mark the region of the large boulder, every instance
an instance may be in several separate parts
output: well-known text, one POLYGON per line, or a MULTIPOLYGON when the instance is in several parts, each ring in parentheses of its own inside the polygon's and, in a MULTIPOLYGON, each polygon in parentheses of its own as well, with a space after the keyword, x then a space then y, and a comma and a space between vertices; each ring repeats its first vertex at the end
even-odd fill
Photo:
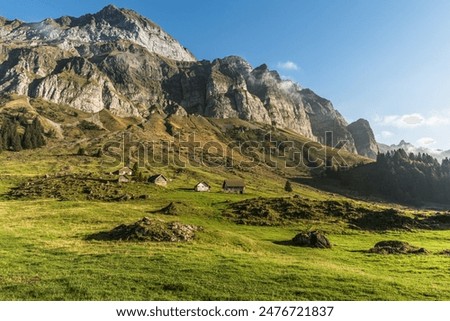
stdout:
POLYGON ((302 232, 296 235, 292 240, 292 244, 298 246, 310 247, 317 248, 331 248, 331 244, 327 237, 320 232, 316 231, 312 231, 310 232, 302 232))

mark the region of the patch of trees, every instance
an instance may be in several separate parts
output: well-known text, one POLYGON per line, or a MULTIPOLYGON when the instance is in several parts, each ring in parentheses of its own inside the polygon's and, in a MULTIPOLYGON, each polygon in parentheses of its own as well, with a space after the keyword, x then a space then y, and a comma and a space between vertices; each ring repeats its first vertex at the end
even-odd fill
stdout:
POLYGON ((41 147, 45 145, 44 130, 37 117, 30 123, 26 121, 21 122, 19 119, 13 118, 4 118, 0 128, 0 151, 4 150, 19 151, 26 149, 32 149, 41 147))
POLYGON ((378 154, 376 163, 358 166, 347 171, 335 172, 330 176, 338 179, 347 187, 366 194, 382 196, 391 200, 406 203, 419 205, 424 202, 433 202, 450 204, 450 161, 447 157, 441 163, 430 155, 422 153, 416 154, 412 153, 408 154, 402 149, 393 152, 389 152, 385 154, 378 154))

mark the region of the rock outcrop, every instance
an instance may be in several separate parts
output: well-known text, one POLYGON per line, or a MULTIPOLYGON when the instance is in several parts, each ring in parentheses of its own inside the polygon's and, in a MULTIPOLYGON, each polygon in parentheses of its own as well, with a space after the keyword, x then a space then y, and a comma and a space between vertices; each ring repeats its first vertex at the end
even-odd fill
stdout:
POLYGON ((369 158, 376 159, 379 149, 373 132, 368 121, 364 119, 359 119, 349 125, 348 125, 347 129, 351 134, 354 140, 355 146, 358 154, 369 158))
POLYGON ((279 127, 293 130, 311 139, 315 139, 311 129, 311 123, 301 100, 300 87, 291 81, 287 80, 282 80, 276 71, 270 71, 266 65, 253 69, 246 61, 238 57, 232 56, 221 59, 217 59, 210 63, 205 61, 198 64, 188 66, 183 68, 177 73, 163 81, 163 88, 170 100, 174 101, 189 113, 218 118, 236 118, 270 124, 279 127))
POLYGON ((356 152, 354 140, 347 128, 348 124, 341 114, 335 109, 330 101, 319 96, 309 89, 305 89, 301 91, 301 97, 307 113, 310 119, 313 133, 318 139, 320 143, 333 147, 340 147, 352 152, 356 152))

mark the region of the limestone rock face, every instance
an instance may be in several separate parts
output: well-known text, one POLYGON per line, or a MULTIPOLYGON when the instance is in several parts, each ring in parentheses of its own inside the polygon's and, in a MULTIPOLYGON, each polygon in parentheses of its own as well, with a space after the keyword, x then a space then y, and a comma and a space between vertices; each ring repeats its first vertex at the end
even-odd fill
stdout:
POLYGON ((302 134, 307 137, 312 138, 316 138, 312 131, 310 119, 306 112, 302 99, 301 90, 300 86, 289 80, 282 80, 277 72, 268 70, 267 65, 262 65, 252 71, 248 79, 248 84, 250 92, 254 93, 263 103, 267 111, 273 125, 278 127, 287 128, 302 134))
POLYGON ((309 89, 305 89, 301 91, 301 97, 307 113, 311 121, 313 134, 317 137, 320 143, 334 147, 339 145, 343 145, 343 148, 349 151, 357 153, 353 137, 347 128, 348 124, 341 114, 335 109, 330 101, 319 96, 309 89), (327 139, 327 132, 332 132, 332 139, 327 139))
POLYGON ((77 51, 80 45, 96 43, 108 43, 126 39, 145 48, 149 51, 167 58, 183 61, 196 61, 195 57, 185 48, 153 22, 141 16, 132 10, 122 9, 110 5, 95 14, 88 14, 77 18, 64 16, 58 19, 46 19, 37 23, 24 23, 17 21, 4 21, 0 30, 0 37, 4 43, 15 42, 28 42, 30 46, 53 45, 68 51, 77 51))
POLYGON ((356 148, 359 155, 365 156, 369 158, 376 159, 379 151, 379 148, 377 143, 373 132, 368 121, 364 119, 360 119, 350 124, 347 128, 353 136, 356 148))
MULTIPOLYGON (((98 13, 85 15, 78 18, 64 17, 57 19, 47 19, 38 23, 27 23, 0 18, 0 93, 15 93, 33 98, 41 98, 59 104, 67 105, 86 112, 96 113, 106 109, 116 116, 125 117, 149 118, 152 111, 157 110, 167 115, 185 116, 191 114, 220 118, 235 118, 267 124, 297 132, 312 140, 325 143, 325 131, 332 131, 334 135, 334 145, 341 140, 347 140, 345 148, 352 152, 356 152, 355 142, 345 120, 329 101, 289 80, 282 79, 278 73, 264 65, 254 68, 242 58, 233 56, 207 61, 197 61, 190 52, 153 22, 130 10, 107 6, 98 13)), ((367 154, 363 147, 362 152, 367 154)))
POLYGON ((182 67, 182 70, 164 81, 163 87, 169 98, 185 108, 187 113, 219 118, 237 118, 269 124, 279 127, 293 130, 311 139, 315 139, 311 129, 310 121, 301 100, 300 87, 296 84, 287 80, 282 80, 276 71, 270 71, 266 64, 254 69, 242 58, 232 56, 210 62, 204 61, 198 64, 182 67))

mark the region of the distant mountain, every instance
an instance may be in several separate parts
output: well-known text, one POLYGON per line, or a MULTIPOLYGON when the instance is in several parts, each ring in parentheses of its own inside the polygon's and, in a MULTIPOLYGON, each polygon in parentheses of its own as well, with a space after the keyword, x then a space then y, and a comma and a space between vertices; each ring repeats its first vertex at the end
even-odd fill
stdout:
POLYGON ((217 118, 235 118, 272 125, 299 133, 312 140, 333 145, 343 140, 347 141, 345 149, 372 158, 376 150, 370 125, 366 121, 360 126, 350 126, 329 100, 322 98, 309 89, 304 89, 292 81, 281 79, 280 75, 264 65, 254 68, 242 58, 233 56, 211 61, 198 61, 190 52, 153 22, 133 11, 109 5, 97 13, 78 17, 63 17, 56 19, 46 19, 37 23, 28 23, 0 18, 0 94, 17 94, 32 98, 39 98, 62 105, 66 105, 88 113, 96 113, 106 110, 119 117, 136 117, 145 120, 154 112, 182 115, 193 114, 217 118), (328 130, 333 132, 334 140, 326 143, 325 134, 328 130))
POLYGON ((350 132, 355 140, 355 144, 358 154, 365 156, 369 158, 375 159, 379 151, 378 145, 375 139, 375 136, 372 130, 368 121, 364 119, 360 119, 350 124, 347 128, 350 132))
POLYGON ((386 153, 389 151, 395 151, 401 149, 405 150, 408 153, 415 153, 413 154, 423 153, 428 154, 441 161, 446 158, 450 158, 450 150, 445 151, 441 150, 436 150, 428 148, 422 147, 417 147, 410 143, 409 143, 402 140, 397 144, 388 145, 380 143, 378 145, 380 153, 386 153))

